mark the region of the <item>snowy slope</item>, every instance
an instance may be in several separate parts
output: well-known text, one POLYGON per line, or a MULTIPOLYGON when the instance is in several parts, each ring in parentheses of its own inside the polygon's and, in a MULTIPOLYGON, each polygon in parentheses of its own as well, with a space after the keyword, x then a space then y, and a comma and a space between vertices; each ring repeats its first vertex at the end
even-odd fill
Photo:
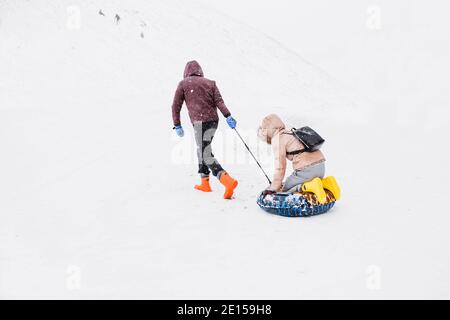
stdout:
POLYGON ((445 233, 450 222, 446 211, 432 210, 449 189, 421 190, 416 185, 441 181, 450 174, 434 166, 426 172, 417 171, 427 158, 414 152, 420 141, 410 139, 413 128, 380 128, 380 115, 344 90, 329 75, 263 35, 197 1, 20 1, 0 2, 0 298, 336 298, 449 297, 447 272, 450 262, 446 251, 450 243, 445 233), (179 140, 172 133, 170 105, 176 84, 180 80, 186 60, 198 59, 208 77, 216 79, 241 131, 261 159, 267 171, 271 170, 270 150, 257 143, 255 135, 260 119, 271 111, 281 114, 291 126, 306 122, 318 128, 327 138, 328 173, 336 175, 343 186, 343 199, 329 214, 311 219, 287 219, 266 214, 255 205, 255 197, 267 184, 239 141, 223 122, 214 143, 216 155, 240 182, 234 201, 221 200, 221 186, 213 181, 213 194, 200 194, 191 188, 197 179, 194 149, 186 111, 181 116, 188 135, 179 140), (373 264, 382 270, 381 290, 369 290, 367 272, 373 264), (75 272, 81 286, 70 286, 75 272), (390 196, 399 184, 403 186, 396 197, 390 196), (344 153, 343 146, 349 142, 355 146, 344 153), (403 143, 397 148, 392 137, 403 143))

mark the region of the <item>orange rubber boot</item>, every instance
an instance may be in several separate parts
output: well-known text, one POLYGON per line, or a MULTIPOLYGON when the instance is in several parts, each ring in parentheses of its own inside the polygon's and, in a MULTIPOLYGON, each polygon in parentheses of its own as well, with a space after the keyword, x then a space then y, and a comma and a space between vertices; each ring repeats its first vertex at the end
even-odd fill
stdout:
POLYGON ((211 192, 212 190, 209 183, 209 177, 202 177, 201 180, 201 184, 199 185, 195 185, 194 188, 201 191, 206 192, 211 192))
POLYGON ((227 172, 223 172, 220 177, 220 182, 225 186, 224 199, 231 199, 232 196, 235 188, 237 187, 238 183, 238 181, 232 178, 227 172))

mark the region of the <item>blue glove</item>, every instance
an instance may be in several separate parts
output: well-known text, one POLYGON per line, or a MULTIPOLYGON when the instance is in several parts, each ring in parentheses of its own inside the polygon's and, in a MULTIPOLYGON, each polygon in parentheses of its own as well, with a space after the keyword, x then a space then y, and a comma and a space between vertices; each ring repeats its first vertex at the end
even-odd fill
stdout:
POLYGON ((227 123, 231 129, 235 129, 236 127, 236 121, 231 115, 226 118, 227 123))
POLYGON ((173 128, 176 130, 176 134, 180 137, 183 137, 184 135, 184 131, 181 125, 178 125, 173 128))

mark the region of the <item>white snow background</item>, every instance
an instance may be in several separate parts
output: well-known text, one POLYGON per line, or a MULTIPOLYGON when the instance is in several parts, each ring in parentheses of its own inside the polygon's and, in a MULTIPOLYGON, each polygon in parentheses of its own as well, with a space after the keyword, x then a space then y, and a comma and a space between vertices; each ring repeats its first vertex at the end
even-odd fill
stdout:
POLYGON ((450 213, 446 205, 450 189, 448 141, 450 89, 449 5, 444 1, 339 1, 279 1, 233 1, 169 0, 161 1, 1 0, 0 5, 0 298, 58 298, 62 299, 125 298, 235 298, 298 299, 321 298, 450 298, 450 213), (196 58, 202 65, 206 76, 216 80, 241 132, 270 174, 272 169, 271 150, 257 142, 256 129, 265 114, 276 112, 291 126, 312 125, 326 138, 327 174, 334 174, 341 184, 343 197, 328 214, 310 218, 283 218, 263 212, 254 201, 267 182, 239 140, 222 119, 213 147, 216 155, 239 184, 233 201, 222 200, 222 185, 212 180, 213 194, 200 193, 192 188, 198 182, 191 126, 184 106, 181 119, 187 135, 181 139, 173 133, 170 105, 186 61, 196 58))

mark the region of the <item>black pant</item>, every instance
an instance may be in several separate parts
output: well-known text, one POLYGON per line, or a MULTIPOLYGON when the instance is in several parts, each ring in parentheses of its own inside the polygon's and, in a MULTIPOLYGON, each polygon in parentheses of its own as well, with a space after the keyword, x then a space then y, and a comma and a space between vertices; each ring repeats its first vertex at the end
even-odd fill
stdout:
POLYGON ((209 122, 197 123, 193 125, 194 129, 195 140, 197 145, 197 155, 199 164, 199 168, 198 172, 203 176, 209 175, 210 169, 215 177, 224 169, 222 167, 214 157, 211 145, 213 138, 218 126, 218 121, 211 121, 209 122))

